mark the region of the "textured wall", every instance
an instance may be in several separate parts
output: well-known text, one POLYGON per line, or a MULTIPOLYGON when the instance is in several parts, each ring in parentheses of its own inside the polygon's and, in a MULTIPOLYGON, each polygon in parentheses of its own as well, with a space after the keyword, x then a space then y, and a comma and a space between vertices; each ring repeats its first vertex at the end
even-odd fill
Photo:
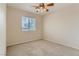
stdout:
POLYGON ((42 39, 42 20, 41 16, 37 15, 34 14, 23 10, 21 10, 17 8, 12 7, 8 6, 10 7, 7 7, 7 44, 8 46, 17 44, 26 42, 34 40, 42 39), (22 16, 26 16, 35 17, 36 19, 36 31, 30 32, 32 31, 28 32, 22 32, 21 29, 21 18, 22 16))
POLYGON ((44 17, 44 39, 49 40, 47 41, 51 41, 65 45, 75 48, 78 48, 79 50, 79 4, 72 4, 70 5, 69 5, 60 9, 61 10, 56 10, 55 12, 48 15, 44 17))

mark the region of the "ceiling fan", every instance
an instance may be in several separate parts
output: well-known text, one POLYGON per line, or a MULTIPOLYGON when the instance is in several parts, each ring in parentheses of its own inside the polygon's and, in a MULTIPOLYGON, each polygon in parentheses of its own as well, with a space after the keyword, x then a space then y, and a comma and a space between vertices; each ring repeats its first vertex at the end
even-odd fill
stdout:
POLYGON ((55 6, 54 5, 54 3, 40 3, 36 6, 32 6, 35 8, 36 12, 42 12, 40 11, 44 12, 48 12, 49 11, 49 7, 55 6))

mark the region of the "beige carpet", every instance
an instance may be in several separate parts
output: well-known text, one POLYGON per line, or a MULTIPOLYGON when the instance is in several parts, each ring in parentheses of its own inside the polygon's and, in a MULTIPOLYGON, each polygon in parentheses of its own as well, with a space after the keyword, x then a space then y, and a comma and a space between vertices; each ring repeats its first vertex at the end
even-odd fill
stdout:
POLYGON ((68 47, 58 44, 44 40, 36 40, 38 41, 34 41, 27 43, 21 44, 13 46, 7 48, 7 55, 10 56, 79 56, 79 50, 68 47))

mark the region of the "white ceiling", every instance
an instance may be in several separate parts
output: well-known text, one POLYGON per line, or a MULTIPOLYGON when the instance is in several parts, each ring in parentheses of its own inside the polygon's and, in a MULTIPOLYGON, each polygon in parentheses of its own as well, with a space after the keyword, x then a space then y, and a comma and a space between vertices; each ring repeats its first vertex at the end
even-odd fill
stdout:
MULTIPOLYGON (((34 7, 31 7, 39 4, 35 3, 9 3, 8 6, 10 6, 22 9, 26 11, 27 11, 37 14, 35 11, 34 7)), ((49 13, 50 13, 53 12, 51 13, 57 12, 55 11, 66 6, 70 5, 72 3, 68 4, 70 3, 55 3, 55 5, 51 8, 50 9, 49 13)), ((39 15, 44 15, 48 13, 46 13, 39 13, 39 15)))

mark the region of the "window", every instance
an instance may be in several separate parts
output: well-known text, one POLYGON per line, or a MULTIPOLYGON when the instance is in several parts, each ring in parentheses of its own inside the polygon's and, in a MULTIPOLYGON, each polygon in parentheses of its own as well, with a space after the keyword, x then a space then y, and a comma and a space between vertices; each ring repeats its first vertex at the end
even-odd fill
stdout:
POLYGON ((23 16, 22 19, 22 31, 35 31, 36 27, 35 26, 35 18, 31 17, 29 17, 23 16))

